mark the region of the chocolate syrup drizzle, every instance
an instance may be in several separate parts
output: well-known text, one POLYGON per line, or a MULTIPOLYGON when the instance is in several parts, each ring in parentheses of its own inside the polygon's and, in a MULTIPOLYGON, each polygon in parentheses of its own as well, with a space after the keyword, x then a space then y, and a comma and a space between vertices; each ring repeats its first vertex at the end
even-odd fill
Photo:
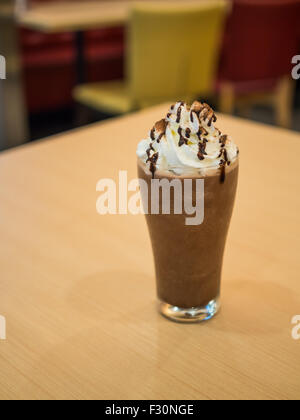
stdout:
POLYGON ((211 127, 212 123, 217 121, 217 118, 214 112, 211 107, 207 104, 206 103, 202 104, 200 102, 195 105, 194 103, 194 107, 191 111, 191 119, 192 123, 194 120, 193 113, 195 113, 200 121, 202 117, 205 121, 208 117, 209 119, 207 126, 211 127))
POLYGON ((220 139, 221 148, 224 148, 225 147, 228 136, 226 135, 222 135, 220 139))
MULTIPOLYGON (((223 143, 222 144, 223 148, 222 148, 219 158, 222 158, 220 162, 221 175, 220 182, 223 183, 225 182, 226 178, 226 165, 228 165, 228 167, 231 163, 228 158, 228 154, 226 149, 225 148, 225 143, 223 147, 223 143)), ((224 136, 222 137, 226 137, 228 136, 224 136)))
MULTIPOLYGON (((198 146, 199 150, 197 155, 200 161, 204 160, 207 155, 206 148, 208 140, 205 137, 209 134, 205 128, 201 126, 201 120, 208 120, 207 124, 209 128, 210 126, 217 121, 217 117, 211 107, 205 103, 195 102, 191 108, 187 108, 190 110, 190 119, 193 124, 195 116, 199 119, 200 128, 196 134, 199 140, 198 146)), ((146 152, 148 158, 146 163, 150 162, 150 170, 154 179, 155 175, 155 172, 157 168, 157 162, 159 157, 159 153, 154 151, 153 142, 159 143, 165 134, 168 123, 167 119, 173 114, 169 112, 166 119, 162 119, 156 123, 150 133, 150 137, 152 141, 149 148, 146 152), (160 133, 156 139, 156 132, 160 133), (154 152, 152 157, 150 152, 154 152)), ((227 135, 222 135, 220 139, 221 151, 219 156, 220 160, 220 169, 221 171, 220 182, 224 183, 226 179, 226 165, 230 165, 231 163, 228 158, 228 154, 226 149, 227 135)), ((186 127, 185 131, 182 127, 178 127, 178 133, 180 138, 179 141, 178 146, 188 145, 189 140, 191 136, 191 129, 186 127)), ((184 102, 180 102, 177 110, 176 123, 180 123, 182 111, 182 107, 186 104, 184 102)), ((171 111, 174 111, 175 105, 171 105, 171 111)), ((217 129, 220 135, 222 133, 217 129)))
POLYGON ((177 112, 177 116, 176 123, 180 123, 182 110, 182 106, 181 104, 178 108, 177 112))
POLYGON ((202 141, 204 142, 199 141, 199 151, 197 157, 198 155, 199 160, 203 160, 205 159, 205 155, 207 155, 206 151, 206 147, 207 141, 202 141))
POLYGON ((156 152, 155 151, 153 147, 153 143, 150 143, 150 147, 147 149, 146 153, 148 158, 146 162, 146 164, 149 160, 150 162, 150 155, 151 151, 152 151, 156 152))
MULTIPOLYGON (((196 134, 199 139, 200 142, 202 138, 202 136, 206 137, 209 133, 202 127, 201 126, 196 134)), ((205 138, 206 141, 207 143, 207 141, 205 138)))
POLYGON ((153 144, 155 141, 158 143, 160 142, 162 138, 165 134, 168 123, 165 119, 162 119, 155 124, 150 133, 150 137, 152 141, 149 148, 148 148, 146 152, 148 159, 147 157, 146 163, 150 163, 150 169, 153 178, 155 177, 155 173, 157 168, 157 162, 159 157, 159 153, 154 150, 153 144), (156 139, 156 133, 158 132, 160 133, 156 139), (151 152, 155 152, 152 155, 151 157, 151 152))
POLYGON ((155 141, 155 128, 154 126, 150 133, 150 136, 151 140, 155 141))
POLYGON ((178 145, 180 147, 185 144, 186 146, 188 143, 188 138, 184 137, 182 133, 183 130, 180 126, 178 129, 178 133, 180 137, 180 139, 178 145))
POLYGON ((151 156, 150 155, 151 151, 155 151, 153 147, 153 145, 151 142, 150 147, 146 152, 148 157, 146 163, 150 162, 150 170, 152 174, 152 178, 154 179, 156 170, 156 166, 159 155, 158 151, 151 156))

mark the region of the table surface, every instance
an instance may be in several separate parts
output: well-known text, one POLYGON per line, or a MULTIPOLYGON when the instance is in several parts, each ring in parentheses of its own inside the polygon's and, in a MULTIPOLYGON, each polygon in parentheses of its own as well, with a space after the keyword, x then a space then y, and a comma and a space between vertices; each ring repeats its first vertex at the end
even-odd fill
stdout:
MULTIPOLYGON (((88 0, 79 2, 74 1, 36 5, 19 17, 19 23, 28 28, 48 32, 73 31, 85 30, 95 28, 99 28, 107 26, 115 26, 123 24, 127 21, 131 4, 137 1, 92 1, 88 0)), ((207 0, 189 0, 190 3, 202 2, 207 0)), ((181 0, 163 0, 173 2, 181 0)))
POLYGON ((96 213, 96 183, 101 178, 118 179, 118 170, 128 170, 129 179, 136 177, 135 145, 167 110, 167 105, 109 121, 0 154, 0 263, 1 269, 0 292, 0 314, 7 319, 7 341, 0 341, 0 399, 54 399, 300 399, 300 341, 292 339, 292 318, 300 312, 299 254, 300 236, 300 181, 299 172, 300 134, 220 115, 218 126, 235 138, 241 149, 240 161, 241 165, 238 195, 224 262, 222 308, 216 318, 204 324, 184 325, 169 322, 155 311, 155 282, 150 243, 144 217, 129 215, 101 216, 96 213))

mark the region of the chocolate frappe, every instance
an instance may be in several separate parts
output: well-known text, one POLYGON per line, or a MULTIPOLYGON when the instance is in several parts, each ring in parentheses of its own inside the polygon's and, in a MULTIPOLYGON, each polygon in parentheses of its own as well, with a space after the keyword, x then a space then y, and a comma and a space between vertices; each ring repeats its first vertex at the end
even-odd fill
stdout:
POLYGON ((238 179, 238 149, 230 138, 222 134, 214 125, 216 117, 213 111, 208 105, 195 102, 190 108, 182 101, 173 106, 165 119, 158 122, 150 132, 148 139, 141 142, 138 148, 138 176, 148 187, 143 197, 144 207, 149 210, 146 216, 153 249, 156 270, 157 290, 162 314, 176 321, 199 321, 211 318, 218 310, 224 249, 233 209, 238 179), (191 220, 191 214, 185 211, 186 185, 187 180, 191 181, 192 188, 190 192, 195 209, 200 205, 197 201, 197 180, 204 180, 203 201, 204 216, 199 224, 186 221, 191 220), (171 183, 175 179, 179 188, 169 188, 169 193, 166 197, 170 202, 170 214, 164 214, 162 209, 163 187, 161 187, 159 195, 159 211, 157 215, 151 212, 151 207, 154 197, 151 193, 154 183, 160 181, 171 183), (179 215, 174 210, 180 199, 182 211, 179 215), (175 196, 180 193, 180 197, 175 196))

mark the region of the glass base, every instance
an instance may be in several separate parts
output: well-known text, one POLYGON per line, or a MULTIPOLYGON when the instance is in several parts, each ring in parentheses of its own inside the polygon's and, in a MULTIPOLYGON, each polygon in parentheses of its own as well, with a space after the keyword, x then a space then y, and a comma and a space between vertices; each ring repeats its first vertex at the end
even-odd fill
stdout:
POLYGON ((206 321, 210 319, 216 315, 220 309, 220 301, 219 296, 209 302, 207 305, 200 307, 182 308, 175 306, 159 301, 159 312, 165 317, 173 321, 183 323, 193 323, 206 321))

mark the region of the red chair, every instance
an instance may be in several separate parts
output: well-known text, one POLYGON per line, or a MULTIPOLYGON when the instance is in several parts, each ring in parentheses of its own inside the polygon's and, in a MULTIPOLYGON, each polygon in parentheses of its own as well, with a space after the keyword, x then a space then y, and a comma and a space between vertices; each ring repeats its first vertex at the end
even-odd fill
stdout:
POLYGON ((90 30, 85 33, 85 53, 87 68, 87 81, 90 82, 104 81, 118 79, 122 79, 123 75, 125 42, 124 27, 115 27, 113 28, 107 28, 96 30, 90 30))
POLYGON ((33 113, 42 111, 46 111, 67 106, 72 102, 71 92, 76 82, 75 67, 75 51, 73 34, 54 34, 48 35, 33 31, 21 29, 20 34, 21 55, 24 79, 25 93, 28 110, 33 113))
POLYGON ((234 0, 232 14, 228 22, 220 65, 219 80, 217 88, 220 94, 220 111, 232 113, 236 104, 244 109, 255 103, 265 103, 275 106, 278 125, 290 128, 291 122, 292 101, 294 84, 291 75, 292 65, 291 61, 293 56, 297 54, 298 46, 298 35, 300 16, 299 0, 234 0))

